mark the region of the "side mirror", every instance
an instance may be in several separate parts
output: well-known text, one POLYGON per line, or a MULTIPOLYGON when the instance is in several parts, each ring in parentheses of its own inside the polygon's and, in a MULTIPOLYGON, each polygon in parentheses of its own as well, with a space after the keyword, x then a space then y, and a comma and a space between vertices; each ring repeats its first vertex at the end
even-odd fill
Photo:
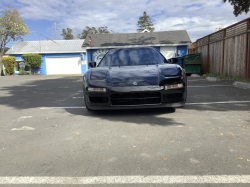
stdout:
POLYGON ((178 62, 178 58, 172 58, 168 60, 171 62, 169 63, 173 63, 173 64, 178 62))
POLYGON ((96 67, 96 62, 92 61, 87 64, 92 68, 96 67))

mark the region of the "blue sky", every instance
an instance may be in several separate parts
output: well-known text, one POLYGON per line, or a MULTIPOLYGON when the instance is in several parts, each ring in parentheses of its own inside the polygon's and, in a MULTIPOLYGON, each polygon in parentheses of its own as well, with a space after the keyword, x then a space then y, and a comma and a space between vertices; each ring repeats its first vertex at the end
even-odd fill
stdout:
MULTIPOLYGON (((207 1, 203 0, 140 0, 141 1, 135 0, 93 0, 91 1, 83 0, 1 0, 1 5, 0 10, 4 10, 9 6, 19 10, 20 14, 30 31, 30 35, 23 39, 27 41, 39 40, 38 33, 35 31, 39 30, 41 34, 49 38, 55 39, 54 22, 57 22, 57 39, 64 39, 60 35, 63 28, 69 28, 73 29, 73 34, 80 34, 86 26, 95 27, 107 26, 110 29, 119 33, 131 33, 136 32, 137 26, 137 21, 145 10, 152 19, 156 31, 181 30, 187 30, 192 42, 199 38, 214 32, 219 27, 225 27, 247 18, 250 14, 243 14, 237 17, 233 16, 233 7, 228 3, 222 4, 220 0, 211 0, 207 1)), ((46 38, 41 36, 40 40, 46 40, 46 38)), ((14 44, 11 43, 7 46, 9 47, 14 44)))

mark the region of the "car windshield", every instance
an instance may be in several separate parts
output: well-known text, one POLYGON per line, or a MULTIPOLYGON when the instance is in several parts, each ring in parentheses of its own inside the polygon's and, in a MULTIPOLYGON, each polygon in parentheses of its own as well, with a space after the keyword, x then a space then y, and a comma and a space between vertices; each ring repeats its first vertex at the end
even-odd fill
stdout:
POLYGON ((141 65, 145 65, 160 64, 164 63, 164 58, 156 49, 150 48, 125 48, 127 49, 122 49, 112 50, 106 54, 104 58, 102 60, 99 65, 99 67, 108 66, 124 66, 141 65))

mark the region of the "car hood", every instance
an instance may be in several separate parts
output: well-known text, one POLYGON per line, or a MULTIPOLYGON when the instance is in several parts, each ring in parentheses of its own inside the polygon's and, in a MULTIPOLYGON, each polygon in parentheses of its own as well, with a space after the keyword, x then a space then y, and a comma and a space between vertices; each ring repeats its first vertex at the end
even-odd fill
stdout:
POLYGON ((155 66, 150 66, 152 67, 146 66, 135 66, 127 67, 123 66, 125 67, 115 67, 111 68, 110 72, 110 76, 112 81, 112 86, 115 87, 131 86, 135 85, 140 86, 153 85, 157 85, 158 83, 158 75, 159 77, 158 68, 155 66))
POLYGON ((89 78, 90 83, 93 85, 106 84, 112 87, 118 87, 137 86, 160 85, 161 81, 165 79, 172 78, 176 76, 179 76, 180 71, 176 64, 160 64, 158 65, 149 65, 131 66, 109 67, 102 67, 92 68, 90 72, 89 78))

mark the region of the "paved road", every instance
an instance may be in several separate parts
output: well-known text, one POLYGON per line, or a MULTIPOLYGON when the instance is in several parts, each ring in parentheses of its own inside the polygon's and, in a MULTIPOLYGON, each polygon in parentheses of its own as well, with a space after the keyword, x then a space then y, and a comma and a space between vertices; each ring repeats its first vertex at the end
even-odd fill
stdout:
MULTIPOLYGON (((81 76, 14 76, 0 78, 0 184, 7 185, 2 181, 19 180, 15 178, 2 179, 5 177, 26 177, 54 177, 67 186, 71 186, 69 180, 77 181, 83 176, 82 181, 100 180, 99 176, 111 177, 116 176, 122 176, 123 184, 116 184, 112 178, 102 180, 111 180, 112 185, 106 184, 102 181, 98 186, 236 186, 236 184, 222 184, 224 174, 227 180, 234 176, 245 175, 250 176, 250 90, 232 87, 232 81, 224 81, 213 83, 205 81, 204 78, 188 78, 188 104, 183 108, 178 108, 108 111, 89 112, 85 109, 82 92, 81 76), (175 184, 155 184, 171 179, 165 177, 177 176, 183 177, 192 176, 217 175, 210 180, 218 180, 219 184, 201 184, 206 178, 198 179, 196 184, 189 184, 188 179, 182 178, 175 184), (156 175, 155 183, 140 184, 138 176, 148 177, 156 175), (137 184, 127 184, 132 181, 137 184), (231 101, 242 101, 236 103, 231 101)), ((19 182, 15 186, 27 186, 24 181, 19 182)), ((249 184, 237 184, 237 186, 249 186, 249 184)), ((61 186, 58 182, 52 186, 61 186)), ((34 185, 38 186, 49 186, 47 185, 34 185)), ((170 180, 178 180, 174 178, 170 180)), ((78 183, 70 181, 74 184, 78 183)))

